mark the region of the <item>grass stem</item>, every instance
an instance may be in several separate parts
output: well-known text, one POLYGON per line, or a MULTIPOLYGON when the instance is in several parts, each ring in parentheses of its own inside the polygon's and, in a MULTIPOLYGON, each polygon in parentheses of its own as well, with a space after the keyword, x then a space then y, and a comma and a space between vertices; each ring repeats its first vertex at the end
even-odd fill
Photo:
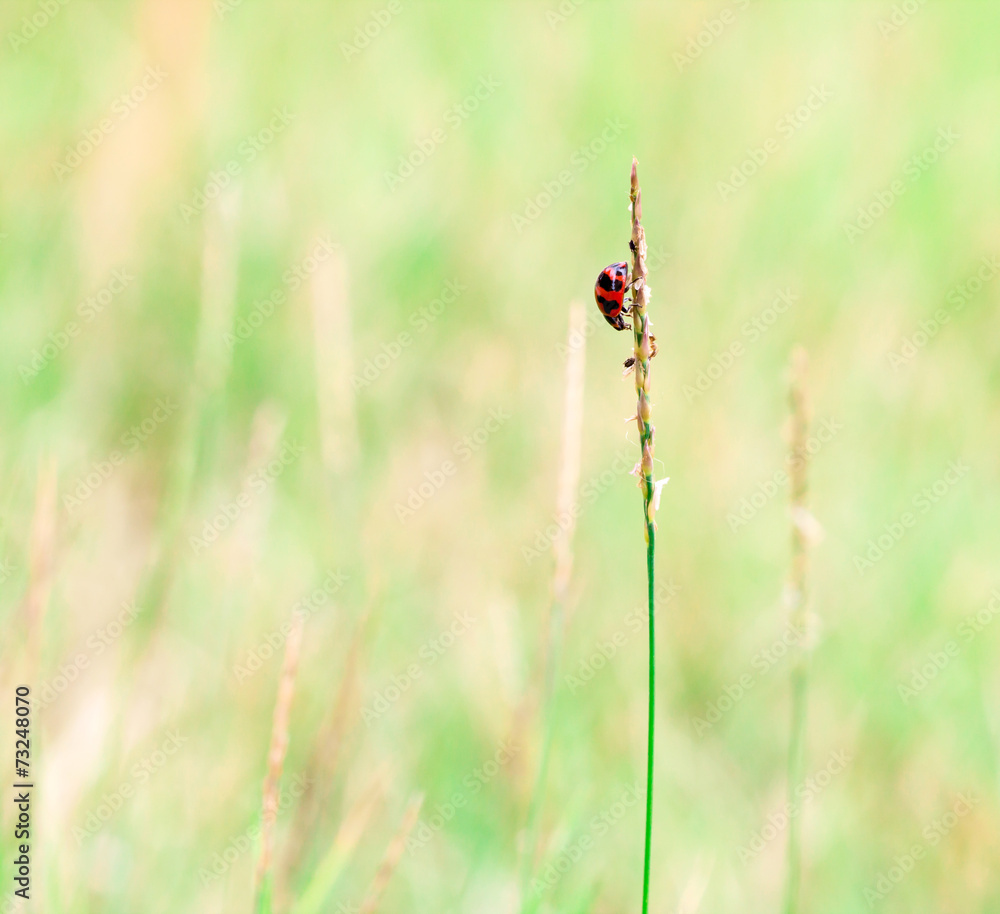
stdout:
POLYGON ((636 420, 640 436, 641 456, 639 470, 644 509, 648 595, 648 623, 649 645, 647 745, 646 809, 642 914, 648 914, 651 869, 655 726, 655 608, 654 604, 655 584, 655 510, 653 464, 655 429, 651 422, 649 372, 653 343, 647 309, 650 293, 647 283, 647 246, 642 222, 641 190, 637 178, 637 161, 633 157, 630 185, 630 198, 632 214, 632 229, 630 245, 633 255, 631 278, 633 299, 631 311, 634 337, 634 372, 637 397, 636 420))
POLYGON ((295 615, 285 645, 285 652, 273 717, 271 738, 267 763, 267 770, 264 782, 260 839, 260 853, 254 875, 255 900, 254 909, 257 914, 270 914, 272 891, 272 864, 275 828, 279 806, 281 777, 289 741, 290 716, 296 676, 299 661, 305 616, 295 615))
MULTIPOLYGON (((807 606, 806 582, 809 535, 812 526, 806 506, 808 487, 807 471, 808 457, 807 442, 809 409, 805 389, 807 358, 803 349, 797 347, 792 357, 790 395, 791 417, 791 437, 789 458, 791 493, 791 571, 787 592, 790 609, 790 622, 796 638, 791 676, 791 724, 789 745, 787 785, 789 808, 796 802, 796 791, 804 776, 808 677, 807 606)), ((784 914, 797 914, 801 877, 801 816, 792 816, 789 825, 784 914)))
POLYGON ((648 526, 648 538, 647 555, 649 642, 648 681, 647 763, 645 841, 643 887, 643 914, 648 913, 651 858, 653 794, 655 701, 655 635, 654 612, 654 581, 655 535, 653 524, 651 522, 648 526))

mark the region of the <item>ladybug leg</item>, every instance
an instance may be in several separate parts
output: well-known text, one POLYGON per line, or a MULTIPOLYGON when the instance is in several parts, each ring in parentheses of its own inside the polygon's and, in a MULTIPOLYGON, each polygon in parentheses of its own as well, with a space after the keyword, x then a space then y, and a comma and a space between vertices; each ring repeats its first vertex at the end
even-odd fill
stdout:
MULTIPOLYGON (((627 292, 632 289, 637 281, 637 277, 633 277, 625 284, 623 292, 627 292)), ((630 313, 631 309, 630 307, 625 307, 625 305, 630 305, 635 300, 631 298, 623 298, 623 313, 630 313)))
MULTIPOLYGON (((632 303, 634 299, 630 298, 623 298, 623 310, 628 314, 631 308, 625 308, 624 306, 632 303)), ((635 279, 631 279, 625 286, 623 292, 627 292, 632 289, 636 281, 635 279)))

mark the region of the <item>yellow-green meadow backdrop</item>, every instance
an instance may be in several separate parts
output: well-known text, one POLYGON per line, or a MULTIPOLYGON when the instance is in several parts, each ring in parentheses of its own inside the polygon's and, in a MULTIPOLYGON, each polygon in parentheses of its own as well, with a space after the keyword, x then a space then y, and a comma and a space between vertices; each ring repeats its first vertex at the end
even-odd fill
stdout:
MULTIPOLYGON (((775 912, 781 907, 789 819, 802 823, 802 912, 1000 911, 1000 621, 1000 275, 1000 8, 986 0, 644 2, 345 0, 7 0, 0 9, 0 496, 1 781, 14 784, 14 686, 31 686, 31 905, 22 910, 58 914, 250 911, 264 776, 283 655, 293 619, 305 619, 273 853, 275 912, 357 912, 413 797, 424 800, 377 910, 517 914, 527 816, 542 744, 541 701, 553 576, 567 359, 585 343, 581 466, 555 725, 531 896, 539 911, 603 914, 640 910, 646 723, 645 573, 632 382, 620 368, 630 344, 598 315, 590 290, 601 267, 628 257, 630 160, 638 157, 658 354, 651 365, 658 476, 670 476, 658 510, 658 696, 652 911, 775 912), (789 356, 797 343, 810 353, 810 508, 824 535, 810 553, 811 666, 805 776, 788 807, 789 678, 787 420, 789 356), (585 330, 566 345, 571 301, 586 305, 585 330)), ((14 797, 5 787, 0 822, 0 912, 18 911, 14 797)))

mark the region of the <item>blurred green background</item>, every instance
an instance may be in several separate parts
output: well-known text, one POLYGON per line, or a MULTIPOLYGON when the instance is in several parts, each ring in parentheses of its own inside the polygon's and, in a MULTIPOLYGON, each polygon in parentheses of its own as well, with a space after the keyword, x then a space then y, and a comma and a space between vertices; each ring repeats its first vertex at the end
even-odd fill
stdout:
MULTIPOLYGON (((540 822, 540 911, 612 913, 639 910, 646 713, 643 549, 631 383, 620 374, 630 344, 599 319, 590 292, 599 268, 627 256, 629 165, 637 155, 650 252, 658 474, 671 477, 658 512, 659 670, 653 911, 777 911, 785 872, 789 516, 784 482, 788 355, 797 342, 809 350, 815 441, 810 505, 826 536, 813 551, 810 584, 816 620, 804 791, 802 911, 1000 911, 998 550, 1000 158, 1000 11, 991 2, 410 2, 264 3, 259 0, 10 0, 0 11, 0 278, 3 702, 26 680, 35 694, 34 910, 50 912, 248 912, 264 773, 286 628, 296 606, 308 615, 291 721, 275 856, 275 910, 296 912, 340 831, 345 866, 315 910, 356 911, 414 793, 426 800, 379 911, 516 912, 525 820, 538 762, 570 301, 588 309, 581 485, 551 766, 540 822)), ((0 839, 8 897, 14 807, 5 799, 0 839)), ((0 743, 11 760, 13 721, 5 714, 0 743)))

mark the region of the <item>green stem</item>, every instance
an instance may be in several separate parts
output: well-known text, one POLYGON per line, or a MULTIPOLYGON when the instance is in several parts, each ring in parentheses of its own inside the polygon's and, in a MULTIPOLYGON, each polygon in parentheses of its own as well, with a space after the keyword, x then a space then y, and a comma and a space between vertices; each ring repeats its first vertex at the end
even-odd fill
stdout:
POLYGON ((269 873, 262 882, 257 891, 254 908, 255 914, 271 914, 271 878, 269 873))
MULTIPOLYGON (((648 683, 647 779, 644 870, 643 891, 643 914, 648 914, 651 852, 653 794, 654 750, 655 696, 655 636, 654 577, 655 531, 654 524, 647 522, 648 542, 647 551, 648 603, 649 651, 648 683)), ((647 518, 648 516, 648 501, 652 496, 651 480, 647 480, 647 518)))

